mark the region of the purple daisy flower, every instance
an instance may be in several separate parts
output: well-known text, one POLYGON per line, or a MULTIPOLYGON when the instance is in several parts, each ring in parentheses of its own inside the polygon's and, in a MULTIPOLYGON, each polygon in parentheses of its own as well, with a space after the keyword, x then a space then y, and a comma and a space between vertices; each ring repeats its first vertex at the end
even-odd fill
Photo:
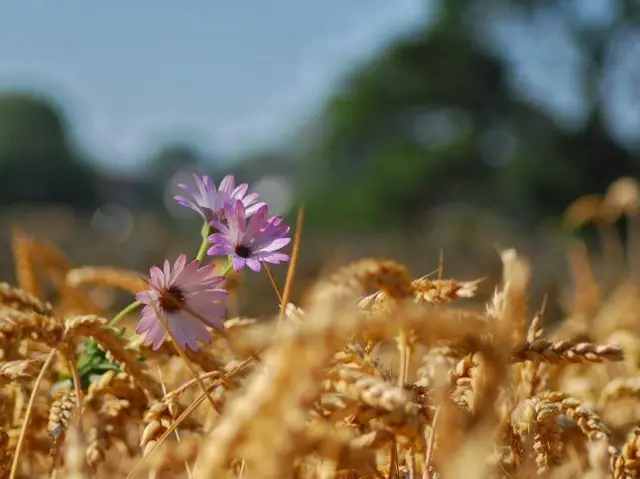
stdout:
POLYGON ((166 339, 167 333, 157 315, 162 314, 178 343, 184 348, 188 346, 195 352, 199 349, 198 340, 207 343, 211 343, 211 335, 205 326, 210 326, 216 329, 224 328, 222 319, 225 313, 225 307, 221 303, 229 293, 218 287, 225 281, 224 277, 212 275, 213 266, 209 265, 201 268, 198 261, 187 263, 187 256, 181 253, 171 269, 169 261, 165 259, 163 271, 154 265, 150 270, 149 290, 137 294, 136 299, 145 304, 141 316, 141 320, 135 329, 137 334, 145 333, 144 343, 152 344, 152 350, 157 350, 166 339))
POLYGON ((266 203, 261 202, 257 202, 258 194, 254 193, 247 195, 248 184, 241 184, 236 187, 234 178, 231 174, 224 177, 217 188, 209 176, 199 176, 194 174, 195 186, 181 183, 177 186, 185 191, 188 196, 182 196, 178 195, 174 197, 175 201, 182 206, 189 208, 201 215, 206 222, 219 219, 223 211, 223 206, 225 202, 240 200, 246 208, 246 216, 250 216, 266 203))
POLYGON ((210 224, 220 232, 208 237, 213 246, 208 250, 208 255, 232 255, 233 268, 236 272, 240 270, 246 265, 252 270, 257 272, 261 270, 261 262, 276 264, 289 260, 289 256, 278 251, 289 243, 292 239, 284 237, 290 230, 289 226, 283 224, 283 217, 274 217, 267 219, 268 209, 266 205, 261 206, 249 219, 242 201, 235 201, 235 203, 224 203, 224 212, 228 224, 213 220, 210 224))

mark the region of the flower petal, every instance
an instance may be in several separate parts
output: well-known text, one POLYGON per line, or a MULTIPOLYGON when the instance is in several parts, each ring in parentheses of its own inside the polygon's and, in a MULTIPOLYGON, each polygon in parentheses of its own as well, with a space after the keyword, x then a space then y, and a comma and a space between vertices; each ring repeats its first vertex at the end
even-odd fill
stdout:
POLYGON ((154 351, 158 350, 165 340, 167 336, 166 330, 158 323, 151 329, 146 333, 144 340, 147 344, 151 343, 154 351))
POLYGON ((290 260, 290 258, 288 255, 281 253, 267 253, 259 257, 261 261, 273 264, 279 264, 282 262, 286 262, 290 260))
POLYGON ((255 259, 249 259, 245 261, 247 262, 246 263, 249 268, 255 272, 259 272, 261 270, 261 266, 260 261, 259 261, 255 259))
POLYGON ((171 268, 168 259, 165 259, 164 262, 163 266, 164 280, 164 285, 170 284, 171 272, 171 268))
POLYGON ((222 179, 218 188, 218 190, 226 193, 230 196, 235 186, 235 180, 233 176, 234 175, 227 175, 222 179))
POLYGON ((245 264, 245 260, 235 255, 234 255, 232 260, 233 270, 236 272, 240 271, 244 266, 245 264))
MULTIPOLYGON (((245 196, 248 189, 248 184, 244 183, 239 185, 230 193, 231 198, 242 200, 244 196, 245 196)), ((256 194, 255 194, 249 196, 253 196, 253 195, 257 196, 257 194, 256 194)))
POLYGON ((272 241, 261 249, 261 251, 272 252, 280 249, 287 245, 291 242, 291 238, 279 238, 272 241))
POLYGON ((135 330, 139 334, 145 334, 144 342, 151 345, 156 351, 166 339, 167 333, 158 314, 165 315, 169 329, 179 346, 188 347, 195 351, 199 349, 198 342, 211 342, 211 336, 205 325, 223 327, 222 319, 225 314, 224 301, 229 293, 221 288, 226 278, 219 276, 213 276, 213 265, 201 266, 197 259, 188 263, 186 255, 180 254, 172 266, 166 258, 162 270, 155 266, 150 269, 150 289, 137 293, 137 299, 145 304, 141 314, 141 318, 135 330), (179 304, 177 310, 168 311, 160 300, 170 287, 177 287, 183 295, 183 304, 179 304))
POLYGON ((251 202, 247 202, 245 197, 243 201, 246 207, 245 213, 247 217, 252 216, 256 213, 259 209, 267 206, 266 203, 262 202, 258 202, 254 204, 251 204, 251 202))
POLYGON ((135 330, 136 334, 141 334, 151 329, 156 324, 157 320, 151 308, 143 308, 147 311, 143 311, 141 320, 137 325, 135 330))
POLYGON ((175 284, 176 280, 181 274, 186 264, 187 258, 185 253, 179 255, 174 264, 172 273, 170 278, 168 282, 170 284, 175 284))

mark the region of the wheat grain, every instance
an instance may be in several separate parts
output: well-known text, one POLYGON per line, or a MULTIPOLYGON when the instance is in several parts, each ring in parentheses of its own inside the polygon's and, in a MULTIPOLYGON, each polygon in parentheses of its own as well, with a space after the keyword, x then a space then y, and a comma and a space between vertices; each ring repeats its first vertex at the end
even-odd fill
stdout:
POLYGON ((555 364, 564 363, 597 363, 605 361, 623 361, 623 356, 621 348, 617 346, 601 345, 597 345, 590 343, 575 343, 571 341, 559 341, 553 342, 543 338, 539 338, 531 342, 526 342, 517 346, 511 357, 512 361, 516 362, 528 360, 539 360, 555 364))
MULTIPOLYGON (((199 352, 184 352, 198 379, 191 379, 169 340, 154 352, 109 326, 85 286, 104 285, 135 293, 147 287, 136 272, 107 267, 72 268, 57 247, 19 232, 12 238, 20 289, 0 283, 0 478, 7 475, 13 460, 13 477, 131 477, 142 472, 154 477, 209 477, 255 479, 325 479, 503 477, 639 477, 638 449, 640 336, 637 318, 640 306, 637 283, 622 281, 616 285, 599 279, 585 244, 572 242, 571 263, 573 290, 564 306, 567 317, 549 336, 542 326, 545 307, 530 315, 530 283, 535 265, 511 248, 502 252, 502 281, 484 309, 460 301, 480 295, 477 281, 411 276, 405 266, 391 260, 367 259, 352 263, 315 283, 298 306, 289 301, 295 260, 291 265, 277 317, 252 319, 237 315, 225 321, 225 333, 199 352), (43 356, 54 348, 63 360, 48 362, 49 370, 37 375, 43 356), (92 338, 107 355, 87 359, 86 338, 92 338), (214 415, 195 383, 208 391, 222 415, 214 415), (45 281, 53 284, 52 305, 41 301, 45 281), (83 428, 75 429, 72 420, 81 401, 83 428), (70 371, 75 381, 62 381, 70 371)), ((609 249, 613 244, 611 221, 634 206, 625 198, 585 198, 567 213, 571 225, 595 220, 609 249)))
POLYGON ((123 365, 126 371, 133 376, 139 381, 141 386, 153 396, 156 397, 160 395, 160 386, 150 375, 145 372, 142 364, 138 362, 134 352, 126 348, 125 340, 120 337, 114 329, 107 327, 108 321, 104 318, 92 315, 83 315, 79 316, 74 316, 66 319, 64 329, 64 336, 65 340, 78 339, 89 337, 95 339, 102 349, 110 354, 113 360, 123 365))
POLYGON ((57 449, 64 440, 70 422, 72 418, 73 412, 75 406, 76 396, 75 391, 71 389, 62 389, 55 393, 50 409, 47 430, 53 441, 52 455, 54 455, 53 451, 57 449))
POLYGON ((42 297, 42 287, 38 273, 33 261, 34 245, 33 237, 27 235, 18 229, 13 229, 11 236, 11 245, 14 258, 16 276, 18 284, 24 292, 35 297, 42 297))
POLYGON ((43 302, 38 299, 33 295, 24 290, 12 286, 6 283, 0 283, 0 304, 25 313, 31 312, 43 315, 50 315, 52 312, 52 307, 49 303, 43 302))
POLYGON ((89 284, 94 284, 105 285, 121 289, 134 295, 147 288, 146 282, 140 274, 136 272, 127 270, 107 267, 101 267, 86 266, 69 270, 66 275, 65 281, 68 286, 75 288, 89 284))

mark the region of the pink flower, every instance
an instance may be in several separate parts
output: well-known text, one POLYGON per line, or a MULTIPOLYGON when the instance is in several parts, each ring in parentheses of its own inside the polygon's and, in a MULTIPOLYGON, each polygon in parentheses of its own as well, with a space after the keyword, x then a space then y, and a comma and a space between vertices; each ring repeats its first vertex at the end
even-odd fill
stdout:
POLYGON ((261 202, 257 203, 258 194, 254 193, 247 195, 248 184, 241 184, 235 187, 235 178, 231 175, 225 176, 221 181, 217 189, 210 177, 194 175, 195 185, 178 184, 178 187, 182 189, 186 192, 187 196, 175 196, 174 198, 177 203, 193 210, 202 216, 205 221, 218 220, 223 213, 223 206, 224 202, 240 200, 247 209, 247 215, 250 216, 259 208, 265 204, 261 202))
POLYGON ((225 313, 225 307, 221 303, 229 293, 219 287, 226 278, 219 276, 212 276, 213 266, 210 265, 200 268, 198 260, 187 264, 187 256, 181 253, 171 269, 169 261, 165 259, 163 270, 155 266, 150 269, 149 290, 137 293, 137 300, 145 304, 141 315, 141 319, 136 329, 137 334, 145 333, 144 343, 152 344, 152 350, 157 350, 166 339, 167 333, 157 315, 162 315, 176 340, 182 348, 189 346, 194 352, 199 349, 198 340, 207 343, 211 343, 211 336, 206 326, 221 330, 224 326, 222 319, 225 313))
POLYGON ((232 255, 233 270, 240 271, 245 265, 255 272, 260 271, 262 262, 277 264, 290 260, 289 255, 277 252, 292 240, 284 236, 289 232, 289 226, 284 225, 282 217, 274 217, 267 219, 268 209, 266 205, 261 206, 249 219, 242 201, 235 201, 235 204, 225 203, 224 211, 227 222, 212 221, 211 225, 220 232, 208 237, 212 245, 208 251, 208 255, 232 255))

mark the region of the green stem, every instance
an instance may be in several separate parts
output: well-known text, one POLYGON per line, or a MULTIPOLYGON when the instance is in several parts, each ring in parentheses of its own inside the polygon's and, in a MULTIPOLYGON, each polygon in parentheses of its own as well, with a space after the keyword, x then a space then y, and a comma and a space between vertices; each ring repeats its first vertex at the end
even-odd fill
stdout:
POLYGON ((208 223, 205 223, 202 228, 201 233, 202 241, 196 257, 196 260, 201 264, 206 254, 207 248, 209 244, 208 242, 208 238, 211 232, 211 228, 208 223))
POLYGON ((224 276, 226 277, 232 269, 233 265, 231 257, 230 257, 228 262, 224 269, 220 274, 220 276, 224 276))
POLYGON ((109 322, 108 326, 114 326, 127 315, 133 312, 143 304, 139 301, 135 301, 124 308, 109 322))

